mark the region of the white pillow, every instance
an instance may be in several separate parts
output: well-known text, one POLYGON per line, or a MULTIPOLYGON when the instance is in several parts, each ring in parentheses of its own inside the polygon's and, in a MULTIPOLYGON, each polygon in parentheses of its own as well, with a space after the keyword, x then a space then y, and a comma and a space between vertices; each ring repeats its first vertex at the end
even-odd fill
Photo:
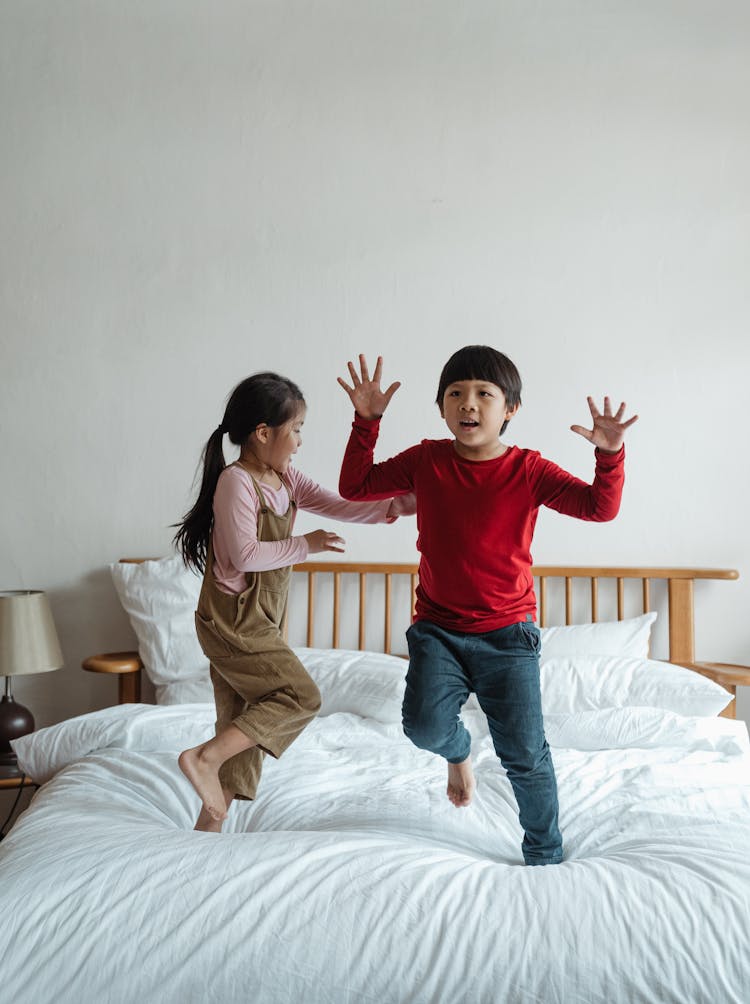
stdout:
POLYGON ((139 563, 113 563, 110 568, 116 590, 138 639, 138 650, 148 676, 157 688, 157 701, 168 704, 189 701, 212 700, 208 661, 199 644, 195 629, 194 617, 202 581, 201 576, 186 568, 180 556, 176 556, 139 563), (187 697, 182 697, 174 684, 192 683, 187 697))
POLYGON ((155 685, 155 692, 156 704, 162 706, 196 703, 214 703, 214 692, 208 671, 205 676, 176 681, 161 685, 155 685))
MULTIPOLYGON (((155 685, 157 703, 161 705, 214 701, 208 662, 197 639, 194 618, 201 586, 201 576, 187 569, 179 556, 137 563, 113 563, 110 568, 116 590, 138 639, 138 649, 147 674, 155 685)), ((401 721, 401 706, 407 662, 397 657, 370 652, 300 648, 295 651, 321 690, 323 715, 346 711, 388 722, 401 721)))
MULTIPOLYGON (((308 648, 293 648, 295 653, 312 677, 321 692, 321 716, 342 712, 349 712, 385 723, 400 722, 407 663, 404 659, 375 652, 308 648)), ((182 703, 213 702, 214 698, 210 677, 172 682, 156 687, 157 703, 161 705, 172 705, 182 703)))
POLYGON ((623 658, 616 656, 574 656, 546 660, 539 665, 543 714, 563 714, 617 707, 656 707, 686 716, 711 716, 719 714, 732 700, 732 695, 714 682, 695 672, 677 665, 645 659, 623 658))
POLYGON ((144 751, 177 751, 204 742, 213 733, 214 713, 212 708, 203 704, 188 708, 170 709, 144 705, 120 705, 85 714, 36 731, 12 741, 12 746, 18 757, 19 766, 38 783, 45 783, 60 770, 94 752, 108 748, 144 751))
POLYGON ((656 612, 650 612, 634 618, 619 621, 557 626, 541 628, 541 660, 563 656, 592 654, 644 658, 648 658, 651 627, 657 616, 656 612))
POLYGON ((401 722, 401 712, 408 661, 395 656, 367 651, 325 650, 295 647, 294 651, 312 677, 321 692, 322 703, 320 716, 343 712, 352 713, 388 724, 401 722))

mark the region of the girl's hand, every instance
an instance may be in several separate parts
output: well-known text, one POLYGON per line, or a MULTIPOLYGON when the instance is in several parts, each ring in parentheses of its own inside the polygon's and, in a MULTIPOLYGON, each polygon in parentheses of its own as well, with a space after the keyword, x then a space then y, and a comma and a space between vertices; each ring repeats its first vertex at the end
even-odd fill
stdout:
POLYGON ((345 540, 333 532, 320 529, 303 535, 307 542, 309 553, 318 553, 326 551, 331 551, 344 553, 345 547, 345 540))
POLYGON ((416 495, 412 491, 403 495, 396 496, 392 498, 387 515, 390 518, 396 518, 400 516, 408 516, 416 514, 416 495))
POLYGON ((382 416, 395 392, 400 387, 400 382, 393 382, 384 393, 381 389, 380 384, 382 369, 382 357, 378 356, 375 370, 371 380, 364 355, 360 354, 359 358, 361 374, 358 375, 354 366, 350 361, 347 365, 354 385, 350 387, 343 379, 337 378, 338 382, 348 395, 356 411, 363 419, 376 419, 382 416))
POLYGON ((617 453, 623 444, 625 430, 639 419, 636 414, 623 423, 622 419, 626 405, 622 402, 616 413, 612 414, 609 396, 604 398, 604 411, 602 415, 595 406, 593 399, 589 396, 587 400, 593 420, 593 430, 588 430, 578 425, 571 426, 571 430, 584 437, 594 445, 605 452, 617 453))

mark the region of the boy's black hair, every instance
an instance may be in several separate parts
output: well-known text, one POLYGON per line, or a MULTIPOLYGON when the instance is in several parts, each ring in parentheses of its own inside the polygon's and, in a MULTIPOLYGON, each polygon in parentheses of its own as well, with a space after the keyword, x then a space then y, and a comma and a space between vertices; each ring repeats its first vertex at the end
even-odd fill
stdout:
MULTIPOLYGON (((505 355, 492 347, 483 345, 470 345, 460 349, 451 356, 444 366, 440 377, 436 401, 442 412, 444 393, 450 384, 465 380, 479 380, 495 384, 502 390, 509 410, 520 405, 522 384, 520 375, 514 363, 505 355)), ((501 436, 509 423, 505 421, 500 431, 501 436)))

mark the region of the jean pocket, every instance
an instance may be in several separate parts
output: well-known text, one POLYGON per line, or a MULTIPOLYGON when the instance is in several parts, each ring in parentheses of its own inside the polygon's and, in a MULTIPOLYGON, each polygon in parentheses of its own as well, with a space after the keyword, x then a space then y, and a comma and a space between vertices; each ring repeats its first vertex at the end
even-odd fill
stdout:
POLYGON ((534 654, 539 655, 541 648, 541 635, 539 630, 534 623, 528 621, 518 622, 517 626, 525 643, 534 654))

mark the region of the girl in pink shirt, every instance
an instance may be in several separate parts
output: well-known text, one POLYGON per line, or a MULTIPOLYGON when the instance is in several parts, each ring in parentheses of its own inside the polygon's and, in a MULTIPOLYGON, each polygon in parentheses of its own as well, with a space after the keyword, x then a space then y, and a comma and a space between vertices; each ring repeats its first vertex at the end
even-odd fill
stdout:
POLYGON ((414 510, 413 496, 366 503, 348 502, 291 467, 291 459, 300 446, 306 406, 301 392, 294 382, 265 371, 243 380, 230 395, 222 422, 211 435, 204 450, 202 483, 197 501, 180 525, 174 539, 186 563, 204 573, 196 617, 197 635, 209 662, 217 710, 216 735, 209 741, 180 754, 179 765, 204 803, 194 829, 219 833, 233 798, 254 799, 265 753, 279 757, 320 709, 320 695, 314 682, 281 636, 292 565, 322 551, 343 551, 344 541, 335 532, 319 529, 303 535, 292 535, 296 512, 301 509, 348 522, 389 522, 414 510), (224 434, 241 450, 238 460, 226 467, 222 447, 224 434))

